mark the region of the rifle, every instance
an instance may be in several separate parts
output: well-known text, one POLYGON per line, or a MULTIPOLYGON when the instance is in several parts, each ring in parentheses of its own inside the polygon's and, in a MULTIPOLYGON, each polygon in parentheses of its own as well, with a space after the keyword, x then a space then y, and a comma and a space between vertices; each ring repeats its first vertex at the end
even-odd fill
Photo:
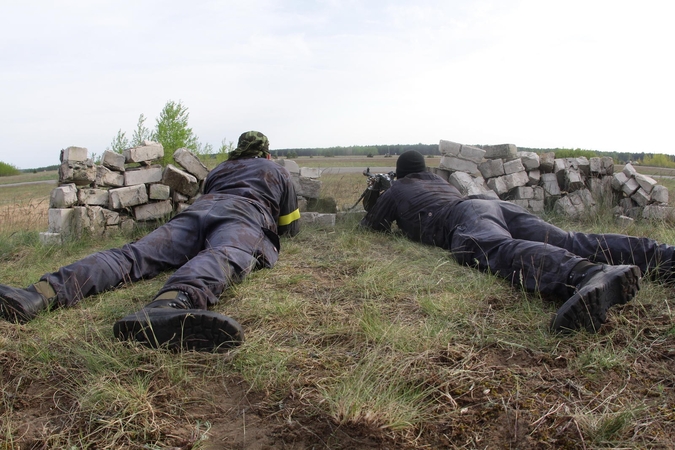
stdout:
POLYGON ((351 208, 349 208, 350 210, 355 208, 361 200, 363 200, 368 191, 385 191, 390 187, 396 176, 395 172, 391 171, 388 173, 371 173, 369 167, 362 174, 367 177, 367 186, 359 198, 351 208))

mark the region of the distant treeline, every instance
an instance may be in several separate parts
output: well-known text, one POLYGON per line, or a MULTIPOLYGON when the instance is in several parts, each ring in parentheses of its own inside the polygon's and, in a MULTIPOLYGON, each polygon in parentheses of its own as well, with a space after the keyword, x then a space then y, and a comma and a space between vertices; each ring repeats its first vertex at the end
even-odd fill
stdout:
POLYGON ((21 172, 26 173, 34 173, 48 171, 54 171, 59 169, 60 165, 53 165, 49 166, 31 169, 21 169, 21 172))
MULTIPOLYGON (((317 156, 331 157, 336 156, 356 156, 399 155, 406 151, 415 150, 424 155, 440 155, 438 144, 420 144, 375 145, 319 148, 293 148, 272 150, 273 156, 286 157, 317 156)), ((612 157, 616 163, 626 163, 630 161, 640 161, 660 164, 668 162, 675 165, 675 155, 667 155, 639 152, 605 152, 593 150, 558 148, 534 148, 518 147, 518 151, 528 151, 537 153, 554 152, 557 158, 582 157, 607 156, 612 157)), ((487 145, 475 144, 473 146, 481 148, 487 145)))

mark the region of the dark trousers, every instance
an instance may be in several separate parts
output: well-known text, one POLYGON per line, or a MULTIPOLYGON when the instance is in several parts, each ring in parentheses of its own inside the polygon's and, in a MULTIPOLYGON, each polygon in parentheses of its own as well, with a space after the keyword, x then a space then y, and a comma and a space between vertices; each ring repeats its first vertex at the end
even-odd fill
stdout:
POLYGON ((638 266, 644 273, 655 269, 664 276, 669 276, 672 271, 672 259, 675 252, 675 247, 657 243, 652 239, 613 234, 589 234, 565 231, 548 223, 519 206, 505 201, 470 199, 453 206, 449 226, 453 232, 450 242, 450 250, 458 262, 489 272, 509 280, 514 284, 521 284, 528 290, 557 295, 562 298, 569 297, 568 276, 576 264, 585 259, 595 262, 615 265, 630 264, 638 266))
POLYGON ((198 198, 193 205, 141 239, 119 248, 102 251, 88 256, 53 273, 44 275, 41 279, 48 281, 57 293, 57 303, 61 306, 71 306, 83 298, 127 283, 154 277, 163 271, 176 269, 159 293, 172 290, 187 292, 196 309, 204 309, 216 303, 223 290, 233 283, 239 281, 252 270, 263 267, 272 267, 278 259, 277 249, 262 230, 273 228, 272 217, 256 204, 240 197, 217 194, 208 194, 198 198))

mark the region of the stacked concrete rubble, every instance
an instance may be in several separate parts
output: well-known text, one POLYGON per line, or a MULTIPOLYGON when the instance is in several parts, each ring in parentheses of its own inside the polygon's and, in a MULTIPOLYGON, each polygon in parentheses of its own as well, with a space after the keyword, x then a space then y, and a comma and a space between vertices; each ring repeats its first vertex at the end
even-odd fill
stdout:
POLYGON ((327 226, 334 226, 336 219, 336 213, 323 213, 308 211, 308 206, 319 199, 321 187, 320 174, 320 170, 315 168, 299 167, 295 161, 287 159, 280 159, 277 162, 288 170, 291 175, 298 199, 298 205, 301 212, 301 225, 312 224, 327 226))
POLYGON ((146 140, 143 145, 125 150, 122 155, 108 150, 102 155, 101 164, 94 164, 85 147, 69 147, 61 151, 61 165, 59 169, 59 186, 51 192, 48 216, 48 231, 40 234, 41 240, 47 243, 58 243, 68 239, 79 238, 84 231, 96 235, 102 235, 115 231, 132 229, 137 222, 147 222, 165 218, 186 208, 198 194, 201 184, 209 171, 188 149, 179 149, 173 155, 180 168, 170 164, 165 168, 156 162, 164 156, 164 150, 161 144, 146 140))
MULTIPOLYGON (((194 154, 185 148, 179 149, 172 155, 179 167, 170 164, 164 168, 156 162, 164 156, 163 145, 146 140, 142 146, 128 149, 121 154, 109 151, 104 152, 100 164, 94 164, 85 147, 69 147, 61 151, 61 165, 59 171, 59 186, 52 191, 50 198, 49 220, 48 231, 40 233, 41 242, 52 244, 78 238, 85 232, 98 236, 121 230, 129 231, 139 222, 151 222, 167 218, 184 210, 199 196, 209 171, 194 154)), ((306 211, 308 202, 319 199, 321 185, 318 169, 299 168, 295 161, 281 160, 280 164, 287 167, 292 176, 301 211, 306 211)), ((301 216, 304 223, 314 223, 331 226, 335 224, 335 214, 305 213, 301 216)))
POLYGON ((556 158, 553 152, 539 154, 532 152, 520 152, 514 144, 475 147, 444 140, 439 143, 441 160, 438 168, 432 170, 455 186, 465 195, 479 195, 506 200, 520 205, 535 213, 543 212, 547 208, 551 208, 557 213, 576 218, 585 212, 594 212, 598 205, 615 207, 615 215, 628 220, 637 218, 660 219, 675 218, 675 212, 668 206, 668 190, 649 177, 637 173, 632 164, 627 164, 621 172, 615 173, 612 157, 556 158))

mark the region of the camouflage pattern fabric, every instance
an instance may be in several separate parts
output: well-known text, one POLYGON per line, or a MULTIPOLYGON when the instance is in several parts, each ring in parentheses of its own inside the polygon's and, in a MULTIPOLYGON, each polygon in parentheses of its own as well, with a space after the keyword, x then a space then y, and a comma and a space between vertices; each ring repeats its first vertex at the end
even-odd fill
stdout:
POLYGON ((263 133, 256 131, 250 131, 242 134, 239 139, 237 148, 228 155, 230 160, 242 158, 252 158, 259 157, 266 158, 269 154, 269 140, 263 133))

